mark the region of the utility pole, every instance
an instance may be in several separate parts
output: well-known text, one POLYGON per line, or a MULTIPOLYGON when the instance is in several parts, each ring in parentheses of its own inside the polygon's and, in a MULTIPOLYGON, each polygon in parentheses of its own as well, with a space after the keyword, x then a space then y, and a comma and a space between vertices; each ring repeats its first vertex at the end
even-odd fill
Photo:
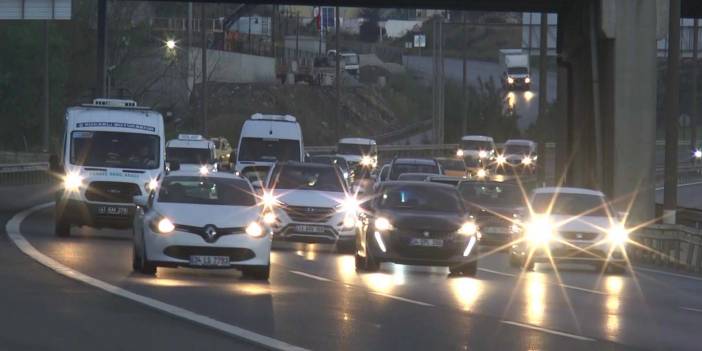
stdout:
POLYGON ((438 138, 439 144, 443 144, 445 141, 445 84, 444 49, 443 23, 444 19, 442 15, 439 21, 439 83, 440 81, 439 90, 439 136, 438 138))
POLYGON ((300 25, 300 14, 298 10, 296 13, 296 32, 295 51, 295 57, 297 62, 299 59, 299 35, 300 29, 299 31, 300 25))
POLYGON ((194 84, 195 75, 194 66, 191 62, 193 51, 193 9, 192 2, 188 2, 188 8, 187 31, 187 51, 186 70, 187 74, 186 75, 186 79, 192 72, 193 76, 193 86, 194 84))
POLYGON ((432 76, 432 115, 433 135, 434 143, 438 145, 438 133, 439 135, 438 126, 438 110, 437 106, 438 102, 438 63, 437 51, 438 33, 437 17, 435 16, 432 20, 432 69, 433 67, 432 76))
POLYGON ((543 130, 547 124, 545 119, 546 115, 547 93, 547 65, 548 43, 548 13, 541 13, 540 20, 540 28, 539 81, 539 111, 537 127, 538 141, 538 146, 537 155, 541 157, 541 161, 537 166, 537 181, 539 185, 543 185, 545 181, 545 168, 546 164, 545 151, 545 139, 543 130))
POLYGON ((202 49, 201 57, 202 59, 201 66, 202 73, 201 94, 202 132, 206 137, 208 133, 207 122, 207 55, 207 44, 205 7, 205 3, 202 3, 201 6, 201 24, 200 22, 202 49))
POLYGON ((670 0, 669 4, 669 29, 668 64, 665 94, 665 162, 664 191, 664 208, 663 219, 664 223, 676 223, 677 197, 678 137, 679 97, 680 43, 680 24, 681 0, 670 0))
POLYGON ((49 21, 45 19, 44 24, 44 33, 43 37, 44 43, 43 64, 44 62, 43 81, 43 111, 42 134, 42 151, 48 152, 49 148, 49 126, 50 122, 49 113, 50 94, 49 69, 49 21))
POLYGON ((107 20, 106 16, 107 8, 107 0, 98 0, 97 29, 97 78, 96 97, 105 97, 106 81, 106 61, 107 39, 107 20))
POLYGON ((337 140, 340 136, 341 112, 341 80, 342 78, 341 73, 341 68, 340 39, 340 35, 339 31, 340 21, 339 8, 338 5, 335 9, 335 38, 336 60, 336 73, 335 77, 336 93, 336 100, 335 129, 335 136, 337 140))
POLYGON ((698 77, 698 54, 699 28, 698 19, 695 17, 693 27, 693 40, 692 47, 693 51, 692 56, 692 107, 692 113, 690 119, 690 129, 691 127, 690 142, 692 153, 697 149, 697 129, 698 107, 698 85, 697 81, 698 77))
POLYGON ((462 15, 462 52, 462 68, 461 105, 461 119, 462 123, 460 137, 467 133, 467 129, 469 124, 468 107, 468 103, 466 94, 467 88, 467 37, 466 18, 465 11, 461 11, 462 15))

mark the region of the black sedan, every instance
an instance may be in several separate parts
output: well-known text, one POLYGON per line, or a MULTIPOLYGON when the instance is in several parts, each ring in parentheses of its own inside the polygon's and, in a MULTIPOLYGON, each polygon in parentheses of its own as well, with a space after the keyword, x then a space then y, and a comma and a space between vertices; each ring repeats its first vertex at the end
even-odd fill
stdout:
POLYGON ((474 276, 477 271, 478 248, 481 235, 475 222, 466 209, 456 188, 448 185, 426 182, 387 181, 381 184, 374 198, 365 204, 362 219, 362 230, 357 233, 355 262, 357 270, 370 271, 378 271, 382 262, 389 262, 413 265, 448 266, 452 275, 465 275, 474 276))

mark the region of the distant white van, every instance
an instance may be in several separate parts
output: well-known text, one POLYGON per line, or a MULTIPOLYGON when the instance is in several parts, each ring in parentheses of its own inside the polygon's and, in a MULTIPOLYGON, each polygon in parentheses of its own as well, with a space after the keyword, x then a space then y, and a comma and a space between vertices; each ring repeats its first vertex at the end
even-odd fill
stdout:
POLYGON ((169 140, 166 145, 166 160, 169 162, 178 162, 180 165, 180 170, 189 171, 198 171, 205 170, 208 172, 217 170, 215 151, 215 145, 213 141, 204 138, 203 136, 194 134, 179 134, 177 139, 169 140))
POLYGON ((133 196, 147 194, 157 186, 157 179, 164 168, 164 127, 162 115, 149 108, 137 106, 136 102, 129 100, 95 99, 93 103, 67 109, 63 144, 60 154, 52 158, 51 169, 63 175, 63 184, 57 192, 55 222, 55 233, 59 236, 69 236, 71 226, 117 227, 131 227, 134 211, 133 196))
POLYGON ((296 118, 290 115, 272 115, 256 113, 243 124, 237 149, 235 171, 239 174, 248 178, 252 181, 265 180, 267 173, 276 162, 291 161, 304 162, 304 148, 302 130, 296 118))
POLYGON ((375 140, 364 138, 341 138, 337 144, 337 153, 345 159, 349 163, 349 167, 353 169, 360 165, 366 168, 374 169, 377 166, 378 148, 375 140))

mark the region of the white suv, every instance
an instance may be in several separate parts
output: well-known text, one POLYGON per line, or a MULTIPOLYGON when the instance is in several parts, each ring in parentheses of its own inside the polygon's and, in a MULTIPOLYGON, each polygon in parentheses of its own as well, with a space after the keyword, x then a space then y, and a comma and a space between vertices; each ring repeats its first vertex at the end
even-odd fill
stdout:
POLYGON ((349 193, 337 166, 293 162, 277 163, 269 174, 266 190, 263 196, 266 204, 274 209, 275 221, 272 225, 274 232, 274 240, 290 241, 312 243, 325 243, 336 244, 339 251, 352 251, 355 247, 355 236, 357 229, 358 204, 349 193))

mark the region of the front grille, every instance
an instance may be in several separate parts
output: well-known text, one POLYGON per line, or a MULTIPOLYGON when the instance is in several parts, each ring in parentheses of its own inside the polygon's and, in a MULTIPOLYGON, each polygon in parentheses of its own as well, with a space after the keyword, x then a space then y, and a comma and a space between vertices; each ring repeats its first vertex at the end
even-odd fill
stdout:
POLYGON ((286 206, 284 209, 286 213, 293 221, 298 222, 326 223, 335 213, 335 208, 314 207, 286 206))
POLYGON ((189 260, 191 255, 214 256, 228 256, 231 262, 243 261, 251 259, 255 257, 255 253, 251 250, 246 248, 232 248, 210 247, 184 246, 170 246, 164 249, 164 254, 177 259, 185 260, 189 260))
POLYGON ((596 239, 599 234, 598 233, 576 232, 561 232, 560 235, 564 240, 578 240, 591 241, 596 239))
POLYGON ((175 227, 177 231, 181 231, 201 236, 206 242, 211 243, 215 242, 221 237, 226 235, 239 234, 245 234, 245 228, 241 227, 218 228, 212 225, 208 225, 203 227, 183 225, 181 224, 176 224, 175 227), (208 231, 210 226, 212 230, 208 231), (212 233, 211 235, 208 233, 212 233))
POLYGON ((509 227, 512 223, 511 221, 496 214, 487 211, 485 212, 480 212, 477 216, 477 221, 480 227, 509 227))
POLYGON ((90 183, 87 188, 85 195, 87 200, 97 202, 120 203, 133 203, 133 196, 141 195, 141 191, 138 185, 133 183, 119 182, 96 181, 90 183))

